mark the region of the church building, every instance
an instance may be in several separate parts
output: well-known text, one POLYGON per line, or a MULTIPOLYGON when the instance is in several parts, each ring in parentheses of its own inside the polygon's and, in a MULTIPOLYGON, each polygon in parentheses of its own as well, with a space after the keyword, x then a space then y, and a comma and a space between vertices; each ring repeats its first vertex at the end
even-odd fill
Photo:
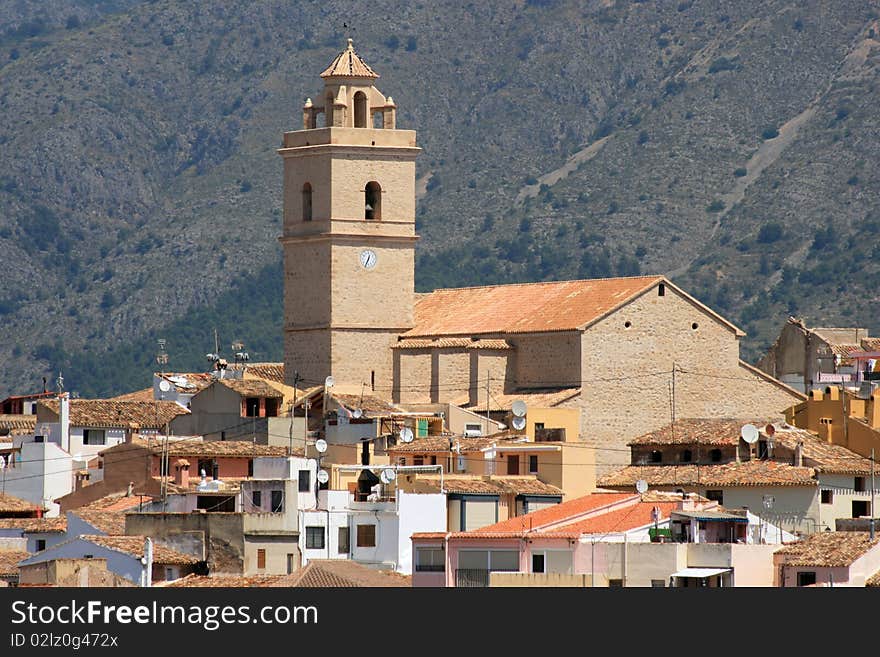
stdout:
POLYGON ((628 440, 681 418, 779 418, 805 396, 739 359, 739 345, 744 332, 661 275, 443 289, 420 295, 414 292, 415 204, 415 162, 419 152, 415 131, 397 128, 395 102, 374 86, 378 76, 355 51, 351 41, 321 75, 325 85, 318 98, 304 102, 301 130, 286 132, 279 152, 284 162, 283 218, 285 382, 319 385, 329 376, 339 383, 362 386, 396 404, 454 403, 479 412, 507 410, 517 398, 529 405, 575 407, 581 409, 581 440, 595 447, 599 473, 629 464, 628 440))

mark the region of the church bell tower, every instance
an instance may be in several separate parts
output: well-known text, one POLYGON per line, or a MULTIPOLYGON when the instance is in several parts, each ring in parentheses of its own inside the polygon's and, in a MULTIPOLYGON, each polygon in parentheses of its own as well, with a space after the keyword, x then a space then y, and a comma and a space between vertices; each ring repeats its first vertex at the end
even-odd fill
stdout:
POLYGON ((331 374, 337 383, 355 385, 390 397, 393 378, 391 348, 400 334, 413 327, 415 218, 415 160, 420 150, 416 145, 416 131, 396 129, 396 104, 373 85, 379 76, 357 55, 349 38, 347 46, 321 75, 325 85, 319 98, 304 102, 301 130, 283 133, 283 147, 278 150, 284 163, 283 228, 285 379, 290 385, 298 372, 302 387, 320 384, 331 374))

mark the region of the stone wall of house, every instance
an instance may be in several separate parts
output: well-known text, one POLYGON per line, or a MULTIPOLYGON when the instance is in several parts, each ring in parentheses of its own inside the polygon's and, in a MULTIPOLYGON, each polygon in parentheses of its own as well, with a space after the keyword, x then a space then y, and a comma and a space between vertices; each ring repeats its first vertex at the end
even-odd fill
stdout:
POLYGON ((554 387, 578 387, 582 376, 580 331, 535 334, 520 334, 508 338, 516 347, 516 363, 515 386, 523 388, 554 387))
POLYGON ((588 329, 583 334, 581 363, 585 384, 578 402, 581 408, 581 437, 597 448, 598 476, 627 464, 629 453, 626 444, 630 439, 668 424, 673 415, 673 383, 676 418, 752 418, 783 419, 785 409, 802 399, 797 393, 769 380, 739 361, 739 340, 731 328, 667 285, 665 294, 660 297, 657 286, 588 329))

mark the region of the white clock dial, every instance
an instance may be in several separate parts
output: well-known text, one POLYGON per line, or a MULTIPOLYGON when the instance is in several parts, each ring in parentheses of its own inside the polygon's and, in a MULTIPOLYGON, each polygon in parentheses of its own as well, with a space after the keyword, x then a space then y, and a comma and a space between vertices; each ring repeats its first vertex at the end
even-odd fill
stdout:
POLYGON ((376 254, 373 250, 367 249, 360 252, 360 262, 362 266, 366 269, 371 269, 376 266, 377 258, 376 254))

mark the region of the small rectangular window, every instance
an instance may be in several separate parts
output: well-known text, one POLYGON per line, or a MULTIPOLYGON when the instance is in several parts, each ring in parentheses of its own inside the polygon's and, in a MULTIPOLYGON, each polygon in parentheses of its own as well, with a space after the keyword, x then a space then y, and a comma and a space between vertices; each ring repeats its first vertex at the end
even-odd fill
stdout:
POLYGON ((833 491, 825 489, 821 490, 821 504, 833 504, 833 491))
POLYGON ((283 491, 279 490, 272 490, 271 493, 271 512, 283 512, 284 508, 284 499, 283 491))
POLYGON ((265 569, 266 565, 266 549, 257 549, 257 569, 265 569))
POLYGON ((865 492, 866 490, 865 481, 865 477, 854 477, 854 492, 865 492))
POLYGON ((533 553, 532 556, 532 573, 545 573, 545 557, 544 553, 533 553))
POLYGON ((444 572, 445 568, 445 554, 443 548, 433 547, 415 547, 415 568, 416 572, 444 572))
POLYGON ((357 547, 376 547, 376 526, 371 524, 357 525, 357 547))
POLYGON ((723 490, 707 490, 705 496, 708 499, 716 502, 719 504, 723 504, 723 490))
POLYGON ((257 510, 261 509, 262 505, 262 499, 260 490, 253 490, 252 493, 252 506, 257 510))
POLYGON ((417 455, 413 457, 413 465, 416 466, 422 466, 424 463, 424 457, 421 455, 417 455))
POLYGON ((348 554, 350 550, 350 536, 349 527, 338 527, 338 554, 348 554))
POLYGON ((815 585, 817 580, 816 573, 815 571, 803 571, 798 573, 797 574, 797 586, 801 587, 806 586, 815 585))
POLYGON ((608 586, 612 588, 618 588, 623 586, 623 584, 622 579, 609 579, 608 582, 608 586))
POLYGON ((36 542, 36 551, 38 552, 46 549, 46 540, 44 539, 37 539, 36 542))
POLYGON ((300 470, 298 474, 298 492, 309 492, 311 488, 310 470, 300 470))
POLYGON ((529 474, 538 474, 538 455, 529 455, 529 474))
POLYGON ((323 526, 306 526, 306 549, 323 549, 325 546, 325 534, 323 526))
POLYGON ((665 588, 666 586, 666 580, 662 579, 652 579, 651 582, 651 587, 656 588, 665 588))

